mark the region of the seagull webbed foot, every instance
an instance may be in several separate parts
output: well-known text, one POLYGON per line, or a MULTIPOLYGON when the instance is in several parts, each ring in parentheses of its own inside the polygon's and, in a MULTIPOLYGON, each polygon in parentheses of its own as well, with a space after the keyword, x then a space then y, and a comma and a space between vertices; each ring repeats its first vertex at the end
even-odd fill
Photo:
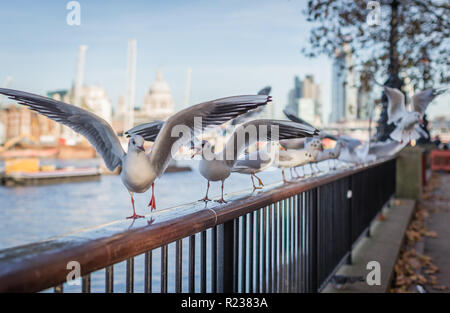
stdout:
POLYGON ((146 216, 136 214, 135 212, 133 215, 126 217, 126 219, 132 219, 143 218, 146 216))
MULTIPOLYGON (((263 182, 262 181, 258 176, 254 175, 255 177, 258 181, 259 186, 264 186, 263 182)), ((262 188, 257 188, 260 189, 262 188)))

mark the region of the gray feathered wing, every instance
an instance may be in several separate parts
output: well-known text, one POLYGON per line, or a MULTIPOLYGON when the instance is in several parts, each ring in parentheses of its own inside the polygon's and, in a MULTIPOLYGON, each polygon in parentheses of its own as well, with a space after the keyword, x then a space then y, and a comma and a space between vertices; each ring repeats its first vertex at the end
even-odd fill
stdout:
POLYGON ((405 106, 405 97, 403 93, 399 90, 395 88, 390 88, 385 85, 385 93, 388 99, 388 124, 392 123, 397 124, 404 116, 407 112, 405 106))
POLYGON ((196 133, 208 127, 220 125, 240 115, 264 105, 271 100, 271 96, 259 95, 247 95, 243 96, 236 96, 223 98, 202 103, 189 107, 177 113, 169 118, 164 124, 157 137, 150 156, 150 161, 158 176, 162 175, 168 164, 172 158, 172 154, 178 150, 179 146, 186 144, 192 139, 190 135, 192 132, 196 133), (178 130, 184 130, 182 134, 178 130), (189 135, 184 132, 188 131, 189 135))
POLYGON ((132 135, 139 135, 143 137, 146 141, 150 141, 154 142, 156 139, 158 135, 164 124, 164 121, 153 121, 153 122, 141 124, 125 132, 126 136, 129 137, 132 135))
POLYGON ((319 130, 310 126, 290 121, 267 119, 260 119, 247 122, 238 126, 226 144, 223 153, 224 158, 229 167, 233 167, 239 156, 248 146, 259 141, 274 141, 297 138, 310 137, 319 134, 319 130))
POLYGON ((87 138, 104 160, 106 165, 111 171, 121 164, 121 160, 125 153, 114 131, 108 123, 98 116, 90 112, 76 106, 41 96, 21 91, 0 88, 0 93, 5 95, 23 105, 27 106, 32 110, 37 112, 55 121, 65 125, 87 138))
MULTIPOLYGON (((231 121, 231 125, 236 125, 244 123, 247 120, 252 118, 256 116, 264 110, 264 107, 258 107, 257 109, 251 110, 246 113, 239 116, 235 118, 231 121)), ((270 86, 266 86, 257 93, 257 95, 264 95, 268 96, 269 95, 271 91, 271 87, 270 86)))
MULTIPOLYGON (((299 117, 293 112, 289 109, 288 108, 284 108, 283 112, 288 119, 294 122, 302 124, 315 128, 314 126, 303 119, 299 117)), ((323 132, 321 132, 320 135, 320 139, 327 138, 337 141, 337 137, 327 133, 323 132)), ((311 141, 311 137, 307 137, 305 142, 309 142, 310 139, 311 141)))
POLYGON ((411 100, 413 108, 413 110, 418 112, 423 116, 429 104, 433 101, 435 97, 445 92, 445 89, 429 89, 422 91, 415 94, 414 95, 411 100))

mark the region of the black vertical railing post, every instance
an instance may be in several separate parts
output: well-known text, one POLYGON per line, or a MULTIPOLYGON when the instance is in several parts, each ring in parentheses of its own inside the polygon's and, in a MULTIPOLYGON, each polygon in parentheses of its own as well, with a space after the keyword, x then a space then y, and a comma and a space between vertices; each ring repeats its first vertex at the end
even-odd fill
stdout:
POLYGON ((353 185, 353 179, 354 175, 350 175, 348 178, 348 186, 346 198, 347 198, 348 208, 347 212, 348 216, 347 239, 347 247, 348 251, 347 264, 351 265, 352 263, 352 245, 353 241, 352 226, 353 203, 355 195, 353 194, 354 190, 353 185))
POLYGON ((218 272, 218 293, 227 293, 234 292, 234 280, 236 279, 234 271, 234 220, 232 220, 218 226, 218 262, 217 266, 218 272))
POLYGON ((189 270, 189 277, 188 286, 190 294, 195 292, 195 234, 189 237, 189 264, 188 262, 189 270))
POLYGON ((312 195, 310 204, 311 208, 311 238, 310 236, 311 242, 311 255, 312 259, 311 266, 311 293, 317 293, 318 291, 318 250, 318 233, 319 229, 318 212, 318 190, 319 189, 315 188, 311 190, 312 195))
POLYGON ((238 284, 239 278, 238 280, 239 266, 239 218, 235 218, 237 219, 234 219, 234 227, 233 232, 234 236, 233 241, 233 284, 233 290, 234 292, 238 292, 239 288, 238 284))

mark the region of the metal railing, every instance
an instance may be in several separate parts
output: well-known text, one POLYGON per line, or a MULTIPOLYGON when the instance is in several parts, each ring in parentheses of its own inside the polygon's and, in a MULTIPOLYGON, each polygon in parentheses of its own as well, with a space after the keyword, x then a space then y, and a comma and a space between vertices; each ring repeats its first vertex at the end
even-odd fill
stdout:
POLYGON ((67 291, 68 262, 75 260, 80 264, 82 278, 81 291, 90 293, 94 275, 97 285, 104 285, 97 291, 114 292, 118 279, 124 279, 126 292, 142 291, 147 292, 319 292, 343 262, 351 262, 351 250, 356 241, 368 231, 370 224, 395 192, 395 159, 388 159, 365 166, 347 169, 293 183, 278 186, 253 196, 244 196, 224 205, 218 205, 208 209, 197 208, 194 212, 181 215, 156 223, 123 230, 116 224, 82 233, 66 236, 38 243, 0 251, 0 291, 41 291, 52 287, 55 292, 67 291), (125 268, 119 273, 119 262, 125 263, 125 268))

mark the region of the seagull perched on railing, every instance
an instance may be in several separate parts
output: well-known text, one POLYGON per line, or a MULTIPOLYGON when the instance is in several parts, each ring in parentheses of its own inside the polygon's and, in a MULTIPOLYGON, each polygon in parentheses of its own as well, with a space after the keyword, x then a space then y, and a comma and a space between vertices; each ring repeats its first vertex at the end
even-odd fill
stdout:
POLYGON ((428 89, 415 94, 411 99, 412 111, 407 111, 405 105, 405 95, 398 89, 385 86, 384 88, 388 101, 388 124, 394 123, 396 127, 390 135, 391 138, 401 143, 408 143, 412 140, 416 140, 423 136, 427 138, 428 136, 424 130, 420 128, 420 124, 423 124, 423 116, 428 105, 437 96, 445 92, 445 89, 428 89))
MULTIPOLYGON (((108 169, 112 171, 121 165, 121 180, 130 193, 133 210, 133 214, 127 218, 139 218, 144 216, 137 215, 135 211, 133 193, 143 193, 153 186, 155 179, 163 174, 172 157, 173 146, 177 147, 183 144, 186 138, 178 133, 172 135, 172 129, 177 126, 184 126, 192 130, 194 129, 194 118, 202 118, 201 128, 219 125, 235 117, 266 104, 272 98, 265 96, 237 96, 224 98, 198 104, 185 109, 175 114, 168 119, 161 128, 149 155, 145 154, 143 137, 138 134, 131 133, 127 154, 123 149, 117 136, 109 124, 97 115, 76 106, 37 95, 20 91, 0 88, 0 93, 13 99, 35 111, 69 127, 86 137, 102 157, 108 169)), ((152 188, 152 197, 150 202, 151 210, 156 209, 154 189, 152 188)))
MULTIPOLYGON (((299 150, 293 149, 289 149, 283 150, 279 152, 279 158, 277 166, 282 169, 282 176, 284 184, 289 182, 286 178, 284 170, 287 168, 292 169, 298 174, 295 169, 296 167, 303 166, 312 162, 315 162, 320 151, 317 147, 317 141, 313 141, 303 149, 299 150)), ((311 171, 312 173, 312 166, 311 171)))
POLYGON ((254 190, 258 189, 262 189, 264 185, 262 181, 256 174, 265 170, 272 166, 278 156, 280 145, 278 141, 271 141, 269 145, 266 148, 268 149, 262 149, 245 155, 244 159, 238 159, 232 168, 232 172, 251 175, 251 178, 254 190), (257 187, 254 182, 254 177, 258 180, 259 186, 257 187))
POLYGON ((339 158, 342 148, 345 144, 342 140, 337 140, 337 141, 334 147, 330 149, 326 149, 320 152, 317 158, 317 162, 319 162, 329 160, 333 160, 333 169, 336 169, 336 165, 335 163, 337 158, 339 158))
POLYGON ((389 140, 371 143, 370 142, 369 150, 369 154, 375 155, 377 158, 380 157, 387 157, 392 156, 396 154, 404 148, 408 143, 408 142, 399 143, 399 142, 393 140, 387 139, 389 140))
POLYGON ((369 154, 369 142, 364 143, 360 140, 353 138, 349 136, 342 135, 338 138, 344 143, 341 149, 340 156, 339 154, 338 160, 349 163, 361 164, 375 160, 375 156, 369 154))
POLYGON ((197 148, 198 152, 202 157, 199 168, 201 175, 207 179, 207 189, 205 197, 201 200, 206 201, 211 200, 207 197, 210 185, 210 181, 222 181, 221 192, 221 199, 216 202, 222 203, 226 202, 223 196, 224 182, 231 174, 240 154, 250 145, 259 141, 267 141, 312 136, 318 133, 318 129, 301 124, 288 121, 266 119, 250 120, 245 123, 238 125, 221 152, 214 153, 212 145, 207 141, 202 141, 202 146, 197 148), (278 131, 273 131, 275 126, 278 131))
POLYGON ((307 138, 305 142, 305 149, 313 151, 317 149, 318 153, 314 153, 314 160, 310 161, 308 164, 310 165, 311 173, 316 173, 316 169, 320 172, 320 170, 317 166, 317 162, 319 162, 318 158, 321 152, 323 152, 323 147, 321 137, 322 139, 322 134, 321 132, 321 136, 315 136, 311 138, 307 138), (314 170, 314 165, 317 168, 315 169, 314 170))

